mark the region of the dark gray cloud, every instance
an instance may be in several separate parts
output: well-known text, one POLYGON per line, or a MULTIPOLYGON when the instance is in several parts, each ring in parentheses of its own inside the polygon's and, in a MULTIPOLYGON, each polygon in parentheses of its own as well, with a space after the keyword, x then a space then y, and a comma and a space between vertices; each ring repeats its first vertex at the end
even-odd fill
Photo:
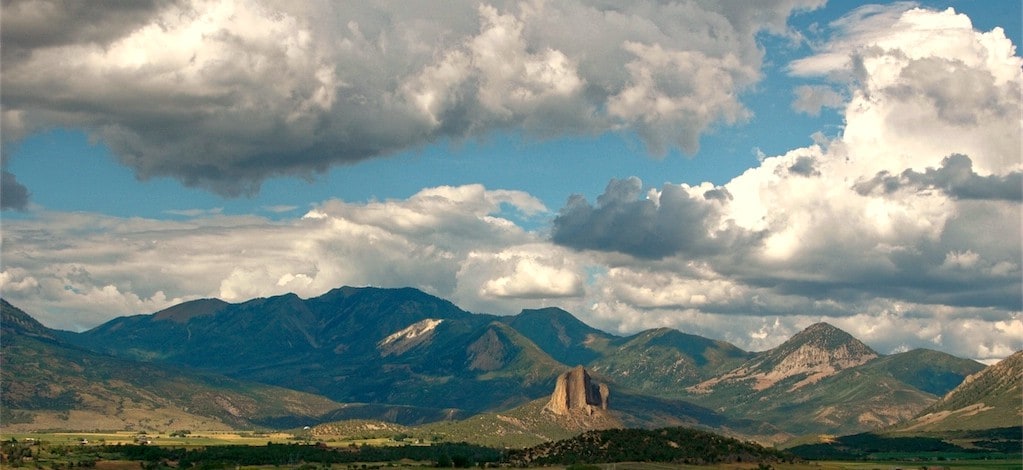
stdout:
POLYGON ((718 187, 713 189, 706 191, 703 195, 705 199, 712 200, 726 201, 734 199, 733 196, 725 187, 718 187))
POLYGON ((650 0, 611 6, 573 0, 549 3, 452 1, 441 4, 371 2, 277 2, 269 0, 218 4, 193 1, 106 2, 5 0, 2 27, 5 71, 0 79, 4 139, 16 139, 52 125, 82 128, 104 143, 140 177, 171 176, 191 185, 230 195, 256 192, 267 177, 290 175, 309 176, 335 166, 387 155, 441 140, 471 138, 504 128, 542 136, 615 131, 637 132, 653 153, 674 149, 695 152, 701 134, 714 125, 740 122, 748 113, 738 96, 759 80, 763 54, 756 37, 765 31, 783 34, 791 11, 819 6, 820 0, 664 3, 650 0))
POLYGON ((696 258, 711 256, 736 247, 750 248, 757 240, 756 235, 735 227, 717 228, 720 203, 728 193, 722 188, 705 192, 703 196, 690 196, 685 189, 677 185, 665 184, 656 199, 644 197, 642 183, 637 177, 621 180, 611 180, 594 207, 581 196, 573 196, 553 221, 552 239, 554 243, 572 248, 620 252, 641 258, 656 259, 674 255, 696 258))
POLYGON ((83 0, 2 0, 3 13, 0 17, 0 48, 4 62, 22 59, 31 53, 33 49, 81 43, 109 44, 113 40, 149 22, 158 10, 171 4, 174 0, 154 0, 110 1, 99 2, 83 0))
POLYGON ((908 169, 896 176, 886 171, 879 172, 874 178, 857 183, 854 187, 857 192, 863 195, 879 192, 890 194, 907 188, 919 191, 932 190, 939 190, 956 199, 971 200, 992 200, 1019 201, 1023 200, 1023 173, 1017 171, 1002 175, 981 176, 973 171, 972 160, 966 155, 954 154, 944 158, 940 168, 927 168, 923 173, 908 169))
POLYGON ((0 179, 0 209, 6 210, 10 209, 15 210, 25 210, 28 206, 30 194, 27 188, 19 182, 18 182, 14 174, 2 169, 2 179, 0 179))
POLYGON ((793 164, 789 166, 788 171, 793 174, 807 177, 812 176, 819 176, 820 172, 817 168, 816 161, 813 157, 807 156, 799 156, 793 164))

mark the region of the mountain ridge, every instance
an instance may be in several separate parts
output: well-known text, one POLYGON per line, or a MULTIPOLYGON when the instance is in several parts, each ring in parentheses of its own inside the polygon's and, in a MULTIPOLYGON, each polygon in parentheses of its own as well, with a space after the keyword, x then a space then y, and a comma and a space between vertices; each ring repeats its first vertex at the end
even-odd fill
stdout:
POLYGON ((960 384, 923 410, 909 422, 898 428, 904 431, 934 431, 986 429, 992 427, 1007 426, 1019 426, 1023 419, 1023 349, 998 362, 966 377, 960 384))
POLYGON ((811 325, 774 349, 749 353, 731 344, 667 328, 648 330, 624 338, 594 329, 561 308, 530 309, 505 317, 464 311, 448 301, 412 288, 341 287, 309 300, 290 294, 231 304, 213 299, 180 304, 153 314, 117 318, 84 333, 60 332, 57 336, 68 344, 128 359, 176 365, 325 396, 339 402, 363 404, 343 416, 416 420, 500 411, 530 403, 550 393, 559 374, 581 364, 637 407, 662 407, 670 412, 636 409, 634 422, 674 422, 669 413, 706 409, 734 423, 749 421, 748 429, 758 428, 756 422, 769 422, 778 427, 770 433, 839 433, 880 428, 918 413, 982 365, 942 353, 922 351, 882 356, 849 334, 825 322, 811 325))

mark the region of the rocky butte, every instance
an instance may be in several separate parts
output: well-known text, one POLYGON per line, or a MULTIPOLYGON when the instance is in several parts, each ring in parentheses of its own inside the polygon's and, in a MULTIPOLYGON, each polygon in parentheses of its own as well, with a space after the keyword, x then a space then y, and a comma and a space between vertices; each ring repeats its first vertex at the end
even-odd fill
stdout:
POLYGON ((598 384, 593 382, 590 376, 583 366, 578 366, 557 377, 555 388, 550 400, 544 409, 556 415, 565 416, 580 413, 587 415, 593 415, 596 410, 605 411, 608 407, 609 389, 606 384, 598 384))

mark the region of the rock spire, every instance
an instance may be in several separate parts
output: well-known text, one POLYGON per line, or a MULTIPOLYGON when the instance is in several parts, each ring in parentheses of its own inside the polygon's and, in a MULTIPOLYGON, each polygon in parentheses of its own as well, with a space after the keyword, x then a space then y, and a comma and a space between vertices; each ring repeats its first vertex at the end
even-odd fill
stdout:
POLYGON ((579 412, 591 415, 597 410, 607 410, 608 406, 609 389, 607 385, 594 383, 586 370, 581 366, 577 366, 558 377, 553 394, 545 409, 557 415, 567 415, 579 412))

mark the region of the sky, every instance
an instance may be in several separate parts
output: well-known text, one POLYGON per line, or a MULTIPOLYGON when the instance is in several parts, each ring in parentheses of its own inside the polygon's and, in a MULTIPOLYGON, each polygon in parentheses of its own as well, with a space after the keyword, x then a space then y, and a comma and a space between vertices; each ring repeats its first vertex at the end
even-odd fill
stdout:
POLYGON ((158 0, 110 4, 40 0, 4 0, 0 17, 0 99, 3 174, 0 183, 0 295, 53 328, 82 331, 121 315, 150 313, 190 299, 214 297, 233 302, 292 292, 308 299, 343 285, 419 288, 475 313, 514 314, 524 309, 558 305, 594 327, 623 335, 661 326, 728 341, 751 352, 772 348, 812 323, 828 321, 885 354, 923 347, 991 363, 1023 348, 1022 192, 1021 3, 1015 0, 864 3, 822 0, 631 2, 544 1, 348 2, 158 0))

